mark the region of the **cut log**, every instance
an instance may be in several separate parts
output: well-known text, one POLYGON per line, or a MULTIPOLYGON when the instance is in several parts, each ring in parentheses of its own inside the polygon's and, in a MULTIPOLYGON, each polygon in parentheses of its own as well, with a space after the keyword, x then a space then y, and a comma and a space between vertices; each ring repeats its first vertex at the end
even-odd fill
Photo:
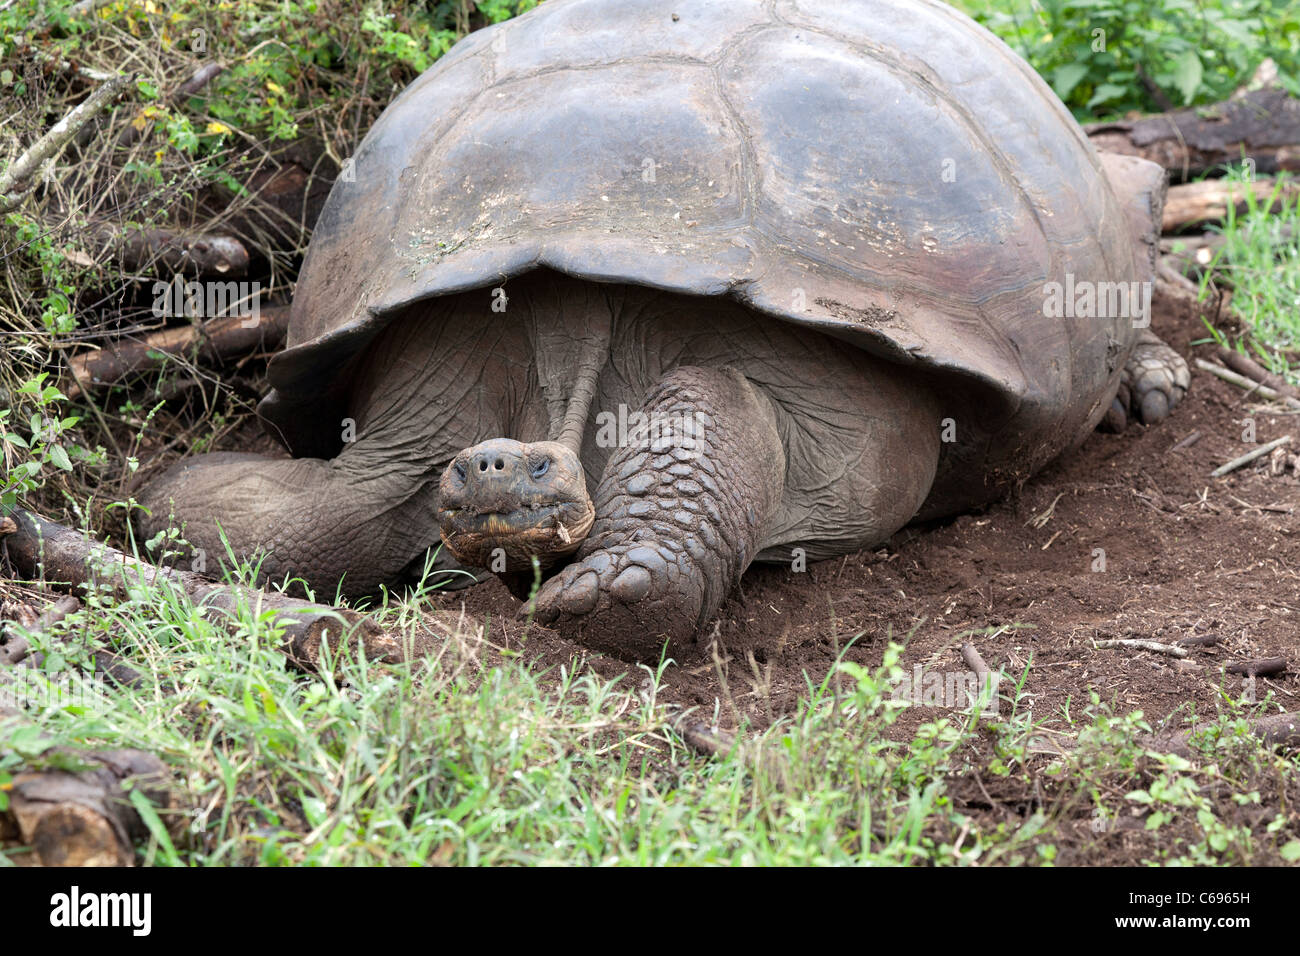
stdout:
POLYGON ((278 349, 287 335, 289 306, 262 307, 255 323, 249 318, 236 315, 212 319, 203 324, 163 329, 138 340, 125 340, 109 343, 99 350, 79 353, 69 358, 69 369, 75 385, 68 390, 69 397, 75 398, 83 392, 118 382, 130 375, 159 367, 167 356, 191 355, 199 360, 213 363, 258 350, 268 351, 278 349))
POLYGON ((37 863, 44 866, 128 866, 134 861, 133 842, 148 835, 148 831, 128 797, 125 785, 139 790, 164 814, 172 807, 170 777, 164 764, 156 756, 135 750, 95 751, 55 750, 60 762, 88 765, 85 769, 71 770, 46 769, 15 773, 11 784, 9 810, 0 817, 8 817, 15 824, 19 841, 32 849, 37 863))
POLYGON ((1275 211, 1285 202, 1293 200, 1300 193, 1300 189, 1295 182, 1285 182, 1280 187, 1275 179, 1263 178, 1247 182, 1227 182, 1220 180, 1206 180, 1174 186, 1169 189, 1162 216, 1162 228, 1167 234, 1187 225, 1226 218, 1230 205, 1240 214, 1247 208, 1247 198, 1252 192, 1259 207, 1275 211), (1270 201, 1276 190, 1277 200, 1270 201))
POLYGON ((1098 150, 1144 158, 1161 165, 1181 181, 1229 163, 1242 163, 1243 157, 1253 160, 1257 172, 1300 171, 1300 102, 1279 88, 1257 90, 1214 106, 1190 108, 1128 121, 1092 124, 1085 127, 1089 139, 1098 150))
POLYGON ((247 274, 250 259, 248 251, 239 239, 225 234, 191 233, 165 228, 122 230, 114 225, 102 223, 89 223, 83 231, 90 243, 90 261, 103 263, 111 260, 130 272, 148 268, 159 279, 169 280, 176 274, 204 277, 238 278, 247 274))
POLYGON ((5 540, 5 547, 19 573, 29 579, 42 579, 78 590, 106 586, 116 598, 125 600, 131 587, 156 585, 173 587, 187 594, 196 606, 215 610, 220 621, 231 621, 238 608, 252 608, 254 613, 273 612, 276 625, 283 628, 283 651, 296 666, 309 671, 319 671, 325 646, 335 655, 342 649, 357 642, 368 659, 392 663, 403 660, 402 645, 368 616, 348 608, 333 608, 270 591, 217 583, 197 573, 170 568, 160 568, 93 540, 75 531, 17 508, 12 515, 20 529, 5 540))

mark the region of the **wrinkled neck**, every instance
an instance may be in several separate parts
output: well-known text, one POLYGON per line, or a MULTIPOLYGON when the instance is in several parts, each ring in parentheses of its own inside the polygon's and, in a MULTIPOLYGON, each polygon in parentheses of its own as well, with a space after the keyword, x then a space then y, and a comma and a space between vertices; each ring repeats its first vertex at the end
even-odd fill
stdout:
POLYGON ((554 441, 580 456, 583 437, 593 402, 598 391, 599 377, 608 357, 610 341, 610 316, 606 313, 604 324, 593 323, 588 334, 580 343, 572 389, 567 406, 559 426, 550 437, 554 441))

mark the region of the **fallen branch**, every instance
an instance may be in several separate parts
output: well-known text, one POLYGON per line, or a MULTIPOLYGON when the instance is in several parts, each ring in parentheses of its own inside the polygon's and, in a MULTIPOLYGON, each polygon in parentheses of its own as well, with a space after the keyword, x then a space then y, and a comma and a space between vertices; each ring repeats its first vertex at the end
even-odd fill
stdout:
MULTIPOLYGON (((215 60, 200 67, 178 87, 168 95, 168 101, 173 105, 182 106, 186 98, 200 92, 213 79, 226 69, 226 64, 215 60)), ((118 135, 117 144, 119 148, 128 148, 140 140, 147 130, 152 129, 154 121, 150 120, 140 125, 130 124, 118 135)))
POLYGON ((1210 477, 1215 478, 1222 477, 1267 454, 1274 449, 1290 442, 1292 436, 1286 435, 1258 447, 1250 452, 1223 465, 1211 472, 1210 477))
POLYGON ((1300 390, 1291 385, 1283 378, 1265 368, 1249 356, 1235 350, 1221 346, 1216 349, 1216 357, 1226 366, 1260 384, 1268 387, 1278 394, 1300 400, 1300 390))
POLYGON ((135 81, 135 74, 120 74, 108 80, 41 137, 9 166, 0 177, 0 212, 8 211, 17 206, 34 185, 34 178, 43 164, 54 157, 98 111, 109 105, 118 95, 135 81))
POLYGON ((41 755, 84 768, 73 770, 49 769, 15 773, 9 788, 9 809, 0 815, 0 822, 12 822, 18 841, 32 849, 36 862, 44 866, 128 866, 134 861, 133 842, 148 835, 148 831, 127 795, 128 789, 140 791, 159 810, 171 809, 170 777, 164 764, 156 756, 135 750, 93 751, 58 750, 41 755))
POLYGON ((1241 319, 1233 313, 1230 304, 1230 293, 1220 292, 1214 301, 1202 297, 1198 286, 1166 261, 1166 257, 1160 257, 1157 261, 1154 292, 1157 300, 1171 299, 1173 308, 1187 310, 1197 318, 1207 321, 1213 325, 1219 325, 1224 314, 1235 319, 1241 324, 1241 319))
POLYGON ((1280 185, 1270 177, 1247 182, 1208 180, 1174 186, 1169 189, 1162 215, 1162 228, 1164 232, 1170 232, 1194 223, 1225 218, 1230 206, 1240 213, 1245 211, 1248 205, 1247 195, 1252 195, 1257 203, 1273 211, 1296 196, 1300 191, 1292 181, 1280 185))
POLYGON ((1168 453, 1182 450, 1191 446, 1197 442, 1202 437, 1202 433, 1198 430, 1194 430, 1168 449, 1168 453))
POLYGON ((733 734, 711 727, 701 721, 677 727, 678 732, 686 744, 701 755, 713 757, 723 756, 731 752, 736 745, 736 739, 733 734))
POLYGON ((196 606, 215 609, 228 621, 242 607, 251 608, 254 614, 272 611, 277 625, 283 627, 284 652, 295 665, 314 672, 320 669, 323 644, 335 654, 348 642, 356 638, 368 659, 394 663, 403 659, 402 647, 370 617, 348 608, 333 608, 270 591, 216 583, 197 573, 154 566, 87 538, 83 534, 18 509, 12 515, 20 529, 5 540, 5 547, 19 572, 27 578, 61 582, 76 589, 106 588, 117 599, 126 600, 132 587, 169 585, 187 594, 196 606))
POLYGON ((1127 649, 1144 650, 1156 653, 1166 654, 1178 658, 1186 658, 1190 654, 1184 648, 1155 641, 1134 639, 1112 639, 1094 642, 1094 647, 1098 649, 1127 649))
MULTIPOLYGON (((30 638, 45 633, 56 623, 80 608, 80 600, 69 595, 60 598, 48 607, 32 625, 23 629, 27 634, 22 634, 12 625, 6 626, 0 633, 0 665, 21 665, 31 669, 40 669, 44 662, 44 654, 31 649, 30 638)), ((127 687, 138 688, 145 682, 139 672, 124 662, 113 652, 101 648, 92 651, 93 674, 106 676, 116 683, 127 687)))
MULTIPOLYGON (((30 642, 27 637, 20 635, 16 628, 6 625, 0 632, 0 664, 13 665, 25 660, 31 652, 30 642)), ((80 601, 74 596, 64 596, 48 607, 31 627, 25 629, 30 634, 43 633, 63 618, 79 609, 80 601)))
POLYGON ((991 699, 986 703, 985 708, 996 708, 997 700, 997 687, 1001 677, 1001 669, 995 672, 985 661, 972 643, 966 642, 961 645, 961 653, 963 660, 976 675, 976 699, 968 701, 971 708, 979 704, 979 697, 987 689, 991 699))
POLYGON ((1141 157, 1159 164, 1183 180, 1227 164, 1251 160, 1259 172, 1270 173, 1282 170, 1300 170, 1300 103, 1280 88, 1265 88, 1210 106, 1185 109, 1129 121, 1092 124, 1084 127, 1092 143, 1099 150, 1141 157))
POLYGON ((961 647, 961 653, 964 661, 976 674, 981 683, 988 674, 992 673, 992 671, 972 643, 966 642, 961 647))
POLYGON ((173 102, 179 102, 185 98, 199 92, 213 79, 226 70, 226 64, 219 61, 212 61, 200 67, 184 82, 175 90, 171 97, 173 102))
POLYGON ((1217 233, 1207 233, 1199 236, 1190 235, 1186 236, 1162 237, 1158 245, 1162 259, 1183 275, 1198 275, 1206 270, 1227 242, 1227 236, 1217 233))
POLYGON ((81 392, 118 382, 132 374, 154 369, 162 365, 167 356, 193 355, 199 360, 216 362, 258 350, 274 350, 282 344, 287 333, 289 306, 263 307, 255 324, 249 326, 251 319, 236 315, 213 319, 203 324, 164 329, 138 340, 113 342, 96 351, 79 353, 69 358, 69 370, 76 385, 69 390, 69 397, 76 398, 81 392))
POLYGON ((1227 674, 1242 675, 1251 677, 1260 676, 1269 676, 1285 672, 1287 668, 1287 662, 1285 658, 1278 657, 1227 665, 1224 669, 1227 674))
POLYGON ((1229 383, 1261 396, 1266 399, 1279 401, 1292 408, 1300 411, 1300 401, 1281 394, 1274 389, 1224 367, 1196 358, 1194 361, 1197 367, 1229 383))

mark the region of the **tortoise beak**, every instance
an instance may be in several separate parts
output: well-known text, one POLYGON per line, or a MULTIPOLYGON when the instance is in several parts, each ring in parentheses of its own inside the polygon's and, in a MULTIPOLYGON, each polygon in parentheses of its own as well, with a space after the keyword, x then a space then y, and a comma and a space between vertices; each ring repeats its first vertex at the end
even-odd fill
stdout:
POLYGON ((442 540, 459 562, 501 573, 530 572, 534 556, 546 569, 575 552, 591 529, 595 509, 586 489, 585 475, 575 453, 553 441, 525 444, 509 439, 492 439, 462 451, 452 461, 440 480, 437 514, 442 540))

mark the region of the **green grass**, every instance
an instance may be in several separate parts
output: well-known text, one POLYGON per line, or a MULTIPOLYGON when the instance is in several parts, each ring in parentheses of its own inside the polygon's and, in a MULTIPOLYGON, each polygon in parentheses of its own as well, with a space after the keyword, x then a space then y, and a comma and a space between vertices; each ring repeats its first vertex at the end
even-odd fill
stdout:
MULTIPOLYGON (((1232 309, 1241 317, 1248 335, 1236 347, 1251 354, 1271 370, 1300 385, 1300 195, 1282 199, 1281 177, 1270 198, 1262 201, 1251 192, 1245 192, 1247 209, 1239 215, 1233 207, 1225 220, 1211 230, 1222 234, 1226 241, 1205 270, 1202 280, 1203 295, 1211 282, 1232 288, 1232 309)), ((1234 169, 1227 178, 1237 182, 1247 182, 1244 169, 1234 169)), ((1216 329, 1215 334, 1220 341, 1227 341, 1216 329)))
MULTIPOLYGON (((630 668, 630 680, 604 680, 583 666, 540 669, 523 653, 491 648, 479 635, 452 629, 431 654, 400 666, 379 666, 343 655, 319 678, 287 669, 272 623, 248 611, 221 627, 173 592, 138 588, 130 602, 94 602, 40 641, 49 655, 24 717, 0 722, 0 779, 16 766, 40 767, 51 746, 134 747, 158 754, 174 772, 173 810, 159 809, 140 860, 155 865, 558 864, 605 865, 976 864, 1053 862, 1063 841, 1076 857, 1102 838, 1089 826, 1139 811, 1157 820, 1150 859, 1193 863, 1274 861, 1299 849, 1295 821, 1251 829, 1238 822, 1235 799, 1241 793, 1296 793, 1299 766, 1236 741, 1245 708, 1225 699, 1224 738, 1207 742, 1207 767, 1144 753, 1139 737, 1150 730, 1139 714, 1116 717, 1095 698, 1079 713, 1037 719, 1024 709, 1023 678, 1006 693, 1003 719, 940 711, 908 735, 895 732, 903 706, 889 698, 900 648, 893 644, 877 670, 842 661, 832 675, 813 675, 799 709, 763 732, 744 731, 732 752, 709 758, 689 750, 672 728, 676 715, 658 697, 676 666, 630 668), (143 686, 131 691, 86 678, 88 648, 109 641, 145 676, 143 686), (1014 818, 960 808, 955 789, 969 801, 972 774, 1000 792, 1019 791, 1031 808, 1014 818), (1067 756, 1043 743, 1070 740, 1067 756)), ((422 609, 395 602, 377 612, 392 629, 413 637, 422 609)))

